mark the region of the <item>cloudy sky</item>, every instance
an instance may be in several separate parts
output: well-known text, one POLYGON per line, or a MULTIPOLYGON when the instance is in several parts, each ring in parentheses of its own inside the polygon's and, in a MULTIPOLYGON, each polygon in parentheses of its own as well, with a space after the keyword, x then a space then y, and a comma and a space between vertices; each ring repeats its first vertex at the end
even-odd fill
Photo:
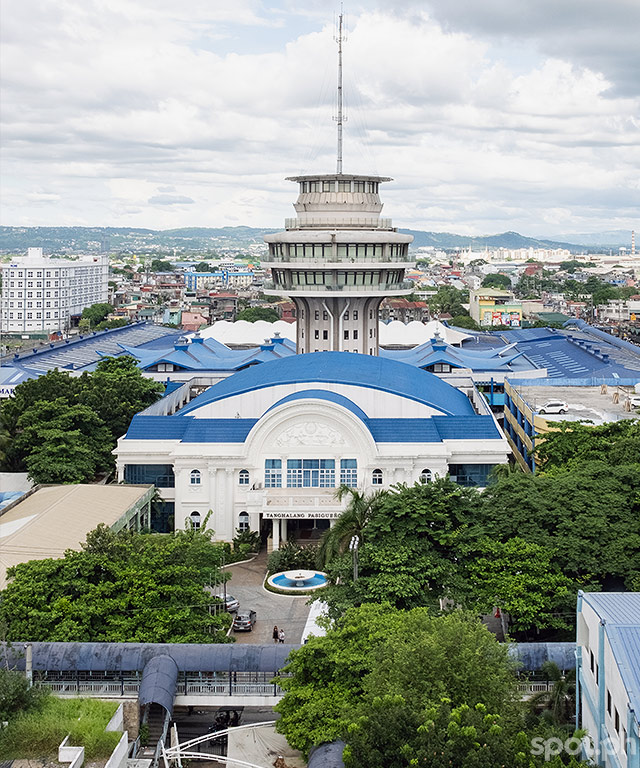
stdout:
MULTIPOLYGON (((336 0, 5 0, 3 5, 1 223, 7 225, 81 225, 154 227, 246 225, 279 227, 292 212, 296 189, 284 176, 335 170, 335 160, 336 0)), ((345 172, 377 173, 395 178, 382 188, 386 214, 402 227, 475 234, 515 230, 527 235, 640 228, 640 2, 634 0, 374 0, 364 3, 353 1, 345 6, 348 39, 345 44, 345 172)))

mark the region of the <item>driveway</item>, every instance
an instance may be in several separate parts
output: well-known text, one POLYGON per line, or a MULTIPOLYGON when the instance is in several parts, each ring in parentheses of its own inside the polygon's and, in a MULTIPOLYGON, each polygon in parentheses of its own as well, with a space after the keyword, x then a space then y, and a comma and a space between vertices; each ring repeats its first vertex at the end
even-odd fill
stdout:
POLYGON ((272 635, 274 624, 285 631, 285 643, 300 644, 310 608, 306 603, 310 596, 299 596, 279 595, 266 591, 262 586, 267 570, 267 553, 263 550, 254 560, 241 564, 228 566, 224 569, 231 574, 231 578, 227 583, 227 591, 239 600, 241 609, 254 609, 257 614, 257 620, 252 632, 231 632, 238 643, 259 644, 273 642, 272 635))

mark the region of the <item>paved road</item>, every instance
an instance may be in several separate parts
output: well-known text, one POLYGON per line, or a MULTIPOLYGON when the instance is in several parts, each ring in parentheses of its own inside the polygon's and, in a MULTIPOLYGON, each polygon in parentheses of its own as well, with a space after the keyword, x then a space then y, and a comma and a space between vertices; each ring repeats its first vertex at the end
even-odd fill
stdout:
POLYGON ((257 614, 257 622, 252 632, 232 632, 237 642, 255 644, 272 642, 272 635, 274 624, 285 630, 286 637, 285 642, 296 644, 301 642, 302 634, 310 609, 307 603, 309 596, 297 596, 279 595, 268 592, 262 586, 267 571, 267 558, 266 551, 262 551, 252 562, 236 565, 232 565, 225 569, 233 575, 227 583, 227 592, 238 599, 242 608, 255 610, 257 614))

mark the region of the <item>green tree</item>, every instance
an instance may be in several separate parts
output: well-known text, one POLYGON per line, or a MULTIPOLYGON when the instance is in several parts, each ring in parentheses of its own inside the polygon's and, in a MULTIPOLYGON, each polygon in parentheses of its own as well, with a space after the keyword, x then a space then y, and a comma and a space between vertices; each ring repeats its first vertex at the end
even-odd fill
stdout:
POLYGON ((566 617, 572 613, 576 590, 573 581, 562 573, 557 563, 552 563, 554 553, 537 544, 515 537, 504 541, 497 541, 487 538, 480 539, 475 546, 461 548, 460 561, 464 570, 466 597, 461 596, 461 600, 465 606, 482 614, 490 613, 496 606, 502 611, 507 613, 514 631, 519 632, 550 627, 568 630, 570 623, 566 617))
POLYGON ((90 332, 91 328, 91 322, 88 317, 82 317, 78 324, 79 333, 84 334, 90 332))
POLYGON ((163 384, 143 377, 134 359, 128 356, 104 358, 99 362, 95 371, 89 374, 84 374, 81 378, 83 386, 80 396, 80 402, 92 409, 108 427, 114 441, 125 433, 133 416, 153 403, 163 394, 163 384))
POLYGON ((94 327, 99 323, 106 319, 106 318, 113 310, 113 305, 106 303, 97 303, 83 309, 82 314, 82 319, 88 320, 92 329, 94 327))
POLYGON ((482 282, 483 287, 507 290, 511 290, 511 281, 509 277, 500 273, 491 273, 486 276, 482 282))
POLYGON ((111 320, 105 320, 101 322, 96 325, 95 330, 99 330, 110 329, 114 328, 123 327, 129 324, 129 320, 126 318, 115 318, 111 320))
POLYGON ((541 471, 550 472, 574 467, 578 468, 587 461, 606 461, 614 465, 633 463, 640 463, 640 419, 626 419, 615 422, 595 426, 573 422, 561 422, 551 432, 545 433, 543 440, 538 440, 535 456, 541 471))
POLYGON ((277 311, 270 307, 250 307, 240 311, 237 315, 236 320, 244 320, 248 322, 255 322, 259 320, 263 320, 269 322, 274 322, 280 319, 277 311))
POLYGON ((467 703, 454 707, 446 696, 438 702, 427 703, 421 711, 404 696, 397 694, 375 697, 366 711, 349 728, 344 758, 346 768, 390 768, 396 766, 427 765, 431 768, 495 768, 502 766, 529 768, 531 763, 529 738, 523 731, 517 731, 513 721, 491 713, 480 701, 471 707, 467 703))
POLYGON ((428 299, 428 304, 432 313, 442 314, 447 313, 453 316, 465 315, 469 314, 462 305, 468 302, 468 292, 461 291, 452 286, 441 286, 436 293, 428 299))
POLYGON ((362 539, 364 529, 376 506, 380 501, 384 491, 376 491, 371 494, 365 494, 346 485, 341 485, 336 492, 336 496, 339 501, 348 498, 347 506, 333 526, 326 530, 321 539, 318 552, 318 563, 321 568, 327 566, 346 550, 352 538, 357 535, 362 539))
POLYGON ((354 583, 350 554, 336 557, 327 567, 332 583, 322 592, 322 599, 328 604, 332 618, 341 615, 348 607, 366 602, 388 602, 399 608, 408 609, 419 606, 438 607, 440 598, 455 587, 459 572, 456 548, 472 518, 477 494, 452 482, 447 478, 438 478, 433 483, 395 486, 375 504, 363 530, 362 543, 359 550, 359 578, 354 583))
POLYGON ((174 270, 172 263, 169 261, 158 259, 153 259, 151 263, 151 271, 156 272, 173 272, 174 270))
POLYGON ((211 271, 211 267, 209 263, 210 262, 204 261, 198 263, 195 267, 195 271, 201 273, 207 273, 211 271))
POLYGON ((9 584, 1 594, 0 618, 8 628, 8 641, 26 638, 36 641, 159 642, 227 642, 228 613, 210 613, 212 599, 203 587, 219 580, 224 546, 211 543, 209 532, 189 531, 170 536, 124 532, 115 534, 103 526, 87 537, 87 543, 81 551, 67 551, 63 558, 28 561, 8 569, 9 584))
POLYGON ((515 679, 506 649, 476 620, 458 612, 436 618, 423 608, 403 611, 384 605, 368 604, 348 611, 324 637, 313 637, 301 648, 293 652, 284 672, 292 676, 279 678, 286 695, 275 708, 282 716, 276 728, 284 734, 291 745, 306 752, 315 744, 342 738, 350 739, 350 728, 370 707, 376 697, 401 696, 417 714, 432 701, 447 696, 454 707, 484 701, 491 711, 504 716, 515 700, 515 679))
POLYGON ((450 325, 455 327, 478 331, 481 330, 479 325, 468 315, 456 315, 449 322, 450 325))
POLYGON ((624 581, 630 584, 640 570, 640 468, 638 464, 611 464, 601 461, 583 461, 566 469, 538 475, 519 473, 501 479, 483 492, 477 510, 475 522, 469 532, 469 539, 487 536, 495 541, 505 541, 517 537, 538 545, 551 552, 553 565, 585 588, 601 588, 624 581))

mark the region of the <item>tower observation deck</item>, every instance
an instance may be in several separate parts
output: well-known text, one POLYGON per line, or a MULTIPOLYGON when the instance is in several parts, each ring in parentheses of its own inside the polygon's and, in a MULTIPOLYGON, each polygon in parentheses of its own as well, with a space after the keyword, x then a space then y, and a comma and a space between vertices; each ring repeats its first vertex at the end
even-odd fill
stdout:
POLYGON ((405 270, 415 265, 407 250, 413 236, 398 233, 390 220, 379 217, 383 206, 378 195, 379 184, 392 179, 377 176, 336 173, 327 175, 304 175, 287 179, 299 183, 299 196, 294 206, 298 217, 285 220, 285 231, 265 236, 270 252, 264 266, 271 268, 272 282, 265 284, 265 294, 292 298, 297 310, 297 348, 299 353, 322 351, 349 351, 372 355, 378 355, 378 309, 384 297, 410 294, 414 286, 404 280, 405 270))

